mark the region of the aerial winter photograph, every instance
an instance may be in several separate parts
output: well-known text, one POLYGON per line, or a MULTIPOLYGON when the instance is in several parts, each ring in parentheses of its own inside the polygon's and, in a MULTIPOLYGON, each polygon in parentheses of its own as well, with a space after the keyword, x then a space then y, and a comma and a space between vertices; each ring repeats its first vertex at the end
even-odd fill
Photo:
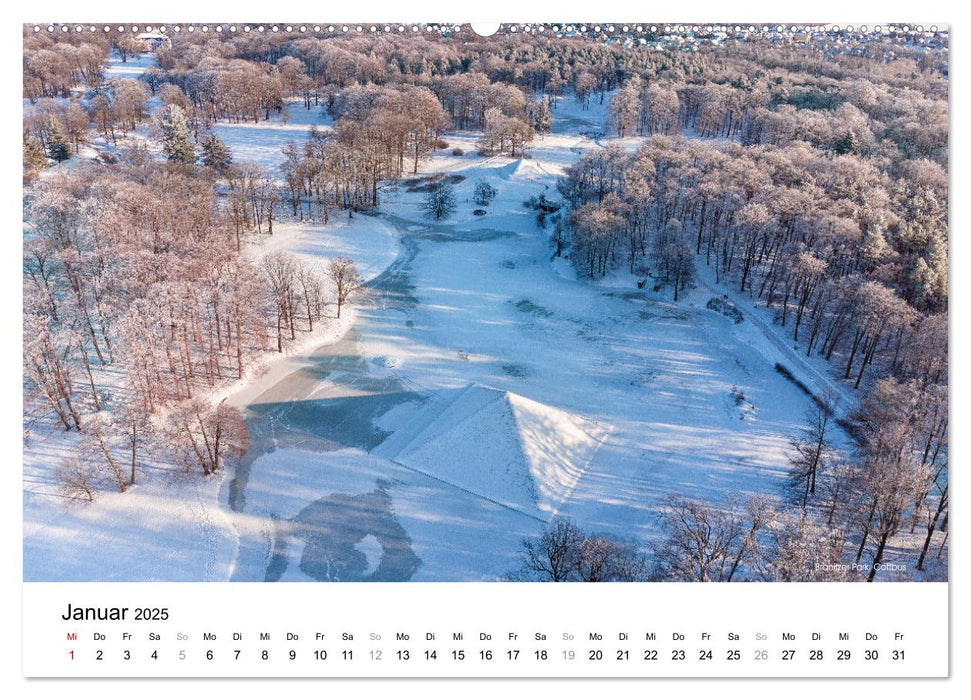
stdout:
POLYGON ((23 25, 23 579, 29 581, 828 582, 945 581, 948 573, 948 166, 949 33, 943 25, 505 24, 486 37, 466 24, 114 24, 23 25))

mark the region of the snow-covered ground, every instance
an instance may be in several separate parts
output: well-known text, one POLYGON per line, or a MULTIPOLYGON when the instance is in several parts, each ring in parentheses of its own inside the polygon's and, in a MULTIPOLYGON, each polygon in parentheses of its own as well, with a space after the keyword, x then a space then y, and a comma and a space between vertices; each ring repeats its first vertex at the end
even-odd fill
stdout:
POLYGON ((214 504, 223 476, 207 480, 155 465, 142 466, 137 484, 124 493, 103 492, 94 503, 63 498, 53 471, 66 456, 73 436, 58 429, 34 426, 24 448, 23 556, 25 581, 204 581, 223 580, 236 555, 237 536, 229 518, 214 504))
MULTIPOLYGON (((778 494, 785 475, 788 437, 798 429, 809 402, 806 396, 774 371, 773 364, 732 321, 704 306, 712 294, 702 287, 675 305, 665 295, 639 290, 630 275, 617 275, 598 284, 578 279, 567 263, 551 261, 547 236, 522 202, 543 192, 552 198, 556 178, 581 150, 599 145, 584 133, 598 134, 596 119, 567 100, 564 132, 545 136, 531 149, 532 159, 484 158, 474 155, 474 133, 446 134, 449 147, 435 154, 422 170, 466 178, 455 185, 459 211, 445 222, 430 222, 418 209, 423 194, 409 190, 407 181, 385 192, 379 222, 394 227, 402 239, 400 258, 373 285, 370 302, 360 305, 352 336, 323 351, 250 404, 252 431, 265 446, 244 460, 243 477, 228 483, 223 495, 253 530, 241 541, 236 580, 367 579, 376 575, 424 580, 495 579, 515 568, 521 538, 536 535, 552 514, 569 515, 586 529, 649 540, 657 536, 659 506, 670 493, 717 503, 748 494, 778 494), (472 192, 478 180, 486 180, 499 192, 485 216, 473 216, 472 192), (468 152, 459 158, 449 152, 457 145, 468 152)), ((761 329, 748 323, 748 333, 760 337, 761 329)))
POLYGON ((279 175, 278 168, 285 161, 281 149, 291 142, 301 145, 306 142, 311 126, 316 126, 322 131, 328 131, 331 120, 321 106, 313 106, 309 109, 305 108, 301 99, 288 100, 283 113, 271 112, 270 119, 256 123, 252 122, 229 123, 224 121, 213 124, 212 132, 226 142, 233 156, 234 162, 255 162, 271 172, 279 175))
MULTIPOLYGON (((676 303, 623 272, 599 282, 578 279, 567 261, 552 259, 547 236, 523 201, 540 194, 556 199, 555 181, 582 151, 612 142, 604 136, 605 106, 595 96, 588 110, 566 97, 554 111, 553 132, 536 140, 529 159, 477 156, 475 132, 446 133, 448 145, 422 165, 422 173, 445 172, 456 179, 457 212, 444 222, 428 221, 419 209, 423 195, 406 181, 382 187, 380 212, 348 219, 338 211, 328 225, 280 221, 271 236, 253 237, 248 255, 284 249, 321 265, 336 253, 351 256, 370 283, 369 293, 333 322, 225 393, 230 403, 245 409, 254 445, 222 482, 150 474, 130 495, 104 496, 92 506, 67 505, 52 496, 47 455, 28 444, 25 471, 25 576, 26 580, 144 578, 172 580, 492 580, 516 568, 521 538, 535 536, 553 514, 572 516, 585 530, 650 541, 659 535, 659 511, 668 495, 679 494, 718 504, 750 494, 778 495, 786 478, 788 438, 798 430, 811 400, 773 368, 781 360, 808 385, 823 389, 832 381, 823 364, 801 361, 761 310, 740 325, 705 306, 712 296, 726 292, 701 271, 701 283, 676 303), (473 189, 483 179, 499 192, 484 216, 474 216, 473 189)), ((217 131, 239 159, 277 167, 283 144, 304 139, 312 123, 327 126, 323 113, 294 105, 286 122, 280 115, 259 124, 218 124, 217 131)))
POLYGON ((157 62, 154 53, 147 53, 138 55, 128 56, 124 62, 117 53, 113 51, 107 63, 107 68, 105 71, 105 78, 108 82, 113 79, 137 79, 148 69, 157 65, 157 62))
MULTIPOLYGON (((188 581, 228 579, 233 571, 239 540, 237 524, 219 504, 219 493, 227 474, 214 479, 184 474, 166 464, 149 464, 139 471, 138 484, 123 494, 100 492, 95 504, 64 498, 54 471, 69 457, 74 437, 27 415, 28 428, 24 448, 24 580, 159 580, 188 581)), ((251 236, 246 253, 256 259, 270 252, 284 249, 322 268, 329 259, 343 254, 353 258, 366 279, 379 274, 397 255, 396 233, 388 226, 364 216, 349 220, 337 213, 329 226, 280 222, 273 235, 251 236)), ((283 159, 280 149, 289 141, 304 142, 312 123, 325 124, 321 109, 305 110, 298 101, 288 116, 275 115, 267 122, 216 126, 239 160, 253 160, 274 171, 283 159)), ((251 369, 245 381, 216 390, 235 405, 245 406, 251 398, 294 371, 315 348, 338 341, 355 322, 356 312, 351 306, 339 320, 331 318, 317 325, 313 333, 305 333, 282 356, 272 353, 251 369)), ((116 55, 110 60, 105 79, 136 78, 156 61, 151 53, 122 62, 116 55)), ((66 165, 74 165, 103 151, 117 151, 117 147, 99 138, 66 165)), ((119 145, 138 140, 146 143, 158 154, 147 125, 143 125, 119 145)))

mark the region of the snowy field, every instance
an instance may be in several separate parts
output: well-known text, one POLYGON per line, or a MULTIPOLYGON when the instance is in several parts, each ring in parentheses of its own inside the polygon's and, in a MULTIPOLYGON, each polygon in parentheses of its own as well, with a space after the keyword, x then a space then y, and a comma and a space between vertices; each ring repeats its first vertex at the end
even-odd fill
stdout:
MULTIPOLYGON (((786 475, 788 438, 800 428, 809 399, 773 369, 780 357, 807 383, 824 389, 831 381, 824 366, 801 361, 760 312, 738 324, 704 306, 719 290, 700 269, 701 283, 677 303, 621 272, 599 282, 578 279, 566 260, 552 260, 548 234, 522 202, 541 193, 555 200, 557 179, 582 151, 611 142, 603 137, 605 109, 595 97, 588 110, 566 97, 554 111, 553 133, 536 139, 529 159, 477 156, 474 132, 445 134, 449 145, 423 164, 422 172, 456 175, 457 212, 447 221, 432 223, 419 210, 423 195, 405 181, 382 188, 380 212, 348 218, 337 211, 328 225, 281 221, 270 235, 251 238, 248 255, 286 250, 323 266, 334 255, 350 255, 370 282, 368 295, 288 353, 224 392, 231 404, 244 408, 254 444, 235 470, 217 481, 178 475, 159 466, 128 494, 105 494, 93 505, 66 503, 56 495, 50 465, 68 446, 35 428, 25 447, 25 580, 493 580, 516 568, 521 538, 536 535, 554 514, 570 515, 585 530, 649 542, 658 536, 660 504, 673 493, 717 504, 749 494, 779 495, 786 475), (499 192, 484 216, 474 216, 473 188, 482 179, 499 192)), ((217 125, 237 161, 251 160, 275 170, 286 142, 305 140, 311 124, 327 128, 325 113, 296 106, 264 123, 217 125)), ((151 62, 147 57, 110 66, 109 77, 131 77, 151 62)))
POLYGON ((329 128, 331 120, 322 107, 313 107, 309 110, 304 107, 302 100, 289 100, 283 114, 271 113, 271 119, 257 123, 250 122, 234 123, 219 122, 214 125, 212 131, 229 146, 235 162, 255 162, 272 172, 277 172, 278 167, 285 161, 281 149, 289 143, 294 142, 302 145, 306 140, 311 126, 316 126, 325 133, 329 128))
POLYGON ((588 114, 565 100, 566 132, 538 139, 530 160, 449 155, 450 147, 473 148, 474 134, 446 134, 448 145, 423 170, 466 177, 456 185, 458 212, 446 222, 432 223, 420 213, 421 192, 410 192, 406 181, 385 192, 377 226, 393 226, 401 240, 399 259, 373 283, 369 302, 359 306, 353 333, 254 399, 249 406, 251 430, 265 445, 244 458, 243 477, 226 483, 224 498, 238 513, 244 535, 233 577, 239 580, 365 580, 375 577, 445 580, 497 579, 516 567, 521 537, 536 535, 553 514, 569 515, 585 529, 648 541, 657 536, 659 503, 673 493, 717 503, 749 494, 778 494, 785 480, 787 437, 798 430, 809 399, 772 369, 780 351, 750 319, 738 325, 704 306, 712 294, 704 285, 675 305, 667 296, 637 289, 634 278, 620 273, 599 284, 577 279, 567 262, 551 260, 547 236, 522 201, 542 193, 552 197, 556 178, 580 150, 598 145, 581 132, 597 133, 595 104, 588 114), (483 179, 499 191, 486 216, 473 216, 472 190, 483 179), (404 558, 411 565, 399 568, 386 563, 404 558))
POLYGON ((124 62, 117 54, 113 52, 108 61, 104 76, 106 81, 121 79, 137 79, 148 69, 157 65, 155 55, 151 53, 129 56, 124 62))
POLYGON ((222 581, 236 556, 237 536, 229 518, 214 505, 222 477, 210 480, 185 475, 159 465, 145 465, 139 475, 139 482, 124 494, 104 492, 94 504, 62 498, 52 469, 67 455, 70 437, 58 428, 34 428, 24 447, 24 516, 24 581, 222 581))

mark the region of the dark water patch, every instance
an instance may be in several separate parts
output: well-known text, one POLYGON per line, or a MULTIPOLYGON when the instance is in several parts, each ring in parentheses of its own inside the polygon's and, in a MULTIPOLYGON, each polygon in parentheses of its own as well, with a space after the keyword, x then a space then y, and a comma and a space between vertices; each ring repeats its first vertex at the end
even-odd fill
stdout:
POLYGON ((418 396, 414 391, 391 392, 274 403, 253 404, 248 408, 254 416, 273 420, 279 432, 274 437, 277 447, 297 447, 319 451, 332 451, 347 448, 370 450, 382 442, 389 434, 373 425, 376 419, 399 404, 415 400, 418 396))
POLYGON ((648 385, 654 382, 657 375, 656 371, 649 369, 635 370, 629 377, 627 384, 628 386, 639 387, 648 385))
POLYGON ((688 321, 691 317, 691 313, 687 311, 670 308, 664 310, 663 318, 681 321, 688 321))
POLYGON ((411 309, 418 306, 419 301, 415 293, 415 287, 411 280, 411 266, 420 249, 418 242, 411 236, 401 237, 401 245, 404 250, 389 266, 373 279, 367 285, 372 294, 372 303, 382 308, 392 308, 411 309))
POLYGON ((516 309, 524 313, 532 314, 542 318, 549 318, 553 316, 553 312, 548 309, 529 300, 524 298, 514 302, 516 309))
POLYGON ((303 572, 318 581, 409 581, 420 567, 421 561, 414 553, 410 538, 394 514, 391 498, 387 491, 390 484, 379 480, 377 489, 367 493, 357 494, 333 493, 308 505, 293 520, 292 537, 304 540, 305 544, 299 565, 303 572), (376 567, 357 546, 368 536, 373 536, 381 546, 381 555, 376 567))
POLYGON ((396 228, 401 235, 401 243, 407 247, 408 241, 453 242, 467 242, 488 241, 519 236, 516 232, 491 228, 477 225, 473 228, 460 229, 447 220, 439 222, 431 220, 420 222, 409 220, 387 212, 382 212, 379 216, 385 221, 396 228))
POLYGON ((502 371, 509 376, 519 378, 527 377, 530 373, 529 369, 525 366, 520 364, 502 364, 501 367, 502 371))
POLYGON ((368 364, 360 353, 360 329, 352 328, 342 340, 335 344, 318 348, 309 357, 311 363, 292 372, 260 395, 246 407, 245 416, 251 439, 251 448, 236 465, 228 488, 229 504, 233 511, 245 510, 245 490, 253 463, 261 456, 278 448, 293 447, 309 450, 331 451, 347 447, 370 449, 386 437, 385 433, 376 429, 372 422, 381 414, 401 402, 412 400, 413 394, 404 390, 394 378, 376 377, 370 374, 368 364), (318 398, 314 394, 329 393, 318 398))
POLYGON ((415 193, 425 193, 430 192, 437 184, 442 183, 454 185, 460 183, 466 179, 465 175, 436 173, 431 175, 422 176, 410 178, 405 181, 405 188, 408 192, 415 193))
POLYGON ((648 301, 650 297, 647 292, 634 290, 613 290, 603 292, 604 296, 623 299, 629 301, 648 301))

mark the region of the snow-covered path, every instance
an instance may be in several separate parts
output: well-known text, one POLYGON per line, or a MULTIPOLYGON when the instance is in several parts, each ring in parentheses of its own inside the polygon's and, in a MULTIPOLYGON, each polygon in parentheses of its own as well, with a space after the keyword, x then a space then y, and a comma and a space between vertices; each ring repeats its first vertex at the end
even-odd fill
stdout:
POLYGON ((772 312, 756 306, 750 298, 728 285, 714 283, 714 271, 709 267, 698 265, 698 284, 713 296, 725 296, 744 313, 745 321, 754 325, 772 348, 765 348, 746 328, 739 333, 748 333, 750 341, 757 347, 761 347, 767 358, 771 360, 776 356, 804 383, 811 388, 817 397, 831 396, 836 399, 832 407, 837 416, 844 416, 852 410, 856 402, 851 392, 830 375, 825 361, 807 357, 786 335, 786 329, 776 325, 764 317, 772 312))

